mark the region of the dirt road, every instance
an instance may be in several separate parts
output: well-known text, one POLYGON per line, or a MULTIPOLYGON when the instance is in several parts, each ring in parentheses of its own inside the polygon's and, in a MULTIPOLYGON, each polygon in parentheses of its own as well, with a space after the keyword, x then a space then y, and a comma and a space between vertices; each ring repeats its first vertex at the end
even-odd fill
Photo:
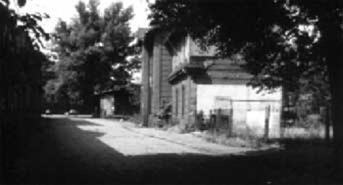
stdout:
POLYGON ((102 133, 103 135, 97 138, 110 147, 126 156, 141 155, 171 154, 189 154, 216 155, 236 154, 245 152, 250 150, 246 148, 229 147, 217 144, 207 142, 190 134, 181 134, 159 130, 152 128, 138 128, 127 122, 99 119, 71 119, 74 121, 86 121, 90 123, 95 123, 92 125, 76 126, 81 129, 81 130, 102 133))
POLYGON ((249 166, 250 159, 243 158, 248 149, 238 148, 231 148, 220 145, 209 143, 190 135, 183 135, 145 128, 134 127, 129 123, 110 120, 77 118, 49 117, 44 119, 36 128, 31 130, 20 158, 18 158, 10 174, 13 183, 54 184, 86 184, 147 183, 151 184, 172 183, 185 183, 189 184, 198 183, 204 184, 227 183, 247 183, 268 182, 268 175, 262 175, 261 164, 255 162, 253 166, 249 166))

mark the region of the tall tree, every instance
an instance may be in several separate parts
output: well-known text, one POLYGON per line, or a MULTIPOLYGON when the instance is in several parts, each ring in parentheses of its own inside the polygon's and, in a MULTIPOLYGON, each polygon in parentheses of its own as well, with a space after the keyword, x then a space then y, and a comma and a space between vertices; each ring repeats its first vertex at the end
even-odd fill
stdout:
POLYGON ((336 153, 337 172, 343 176, 343 126, 341 122, 343 118, 343 86, 341 78, 343 73, 342 52, 342 19, 343 3, 338 0, 327 1, 323 0, 265 0, 261 1, 247 0, 210 1, 206 0, 158 0, 151 7, 152 26, 157 30, 175 30, 188 33, 202 45, 217 45, 219 55, 226 56, 236 53, 242 53, 247 63, 244 67, 255 76, 251 81, 251 85, 268 89, 281 86, 291 89, 297 89, 301 84, 299 79, 310 79, 322 72, 329 76, 330 90, 332 97, 332 105, 334 136, 334 141, 336 153))
POLYGON ((9 184, 23 180, 11 179, 11 174, 16 168, 17 156, 22 155, 22 147, 27 134, 26 125, 36 124, 36 120, 40 115, 40 68, 41 62, 45 62, 45 57, 38 49, 41 36, 49 37, 38 24, 45 16, 38 13, 34 14, 20 14, 15 10, 11 8, 10 3, 17 7, 21 7, 25 5, 25 0, 12 1, 6 0, 0 0, 0 82, 1 86, 0 91, 0 184, 9 184), (25 123, 30 122, 30 124, 25 123))
POLYGON ((62 99, 68 100, 62 106, 64 110, 71 108, 77 108, 82 111, 89 112, 93 110, 95 102, 94 96, 94 92, 103 90, 110 87, 113 82, 110 77, 116 75, 124 80, 128 80, 128 76, 125 76, 112 67, 116 64, 126 64, 125 57, 131 53, 131 49, 128 46, 131 40, 128 22, 132 17, 132 8, 124 9, 122 3, 115 3, 106 8, 103 17, 98 10, 99 0, 90 0, 87 4, 80 2, 77 4, 76 9, 78 16, 74 18, 70 24, 60 21, 56 27, 54 43, 58 46, 55 49, 59 56, 59 60, 53 68, 58 77, 48 82, 45 88, 47 95, 58 101, 62 99))

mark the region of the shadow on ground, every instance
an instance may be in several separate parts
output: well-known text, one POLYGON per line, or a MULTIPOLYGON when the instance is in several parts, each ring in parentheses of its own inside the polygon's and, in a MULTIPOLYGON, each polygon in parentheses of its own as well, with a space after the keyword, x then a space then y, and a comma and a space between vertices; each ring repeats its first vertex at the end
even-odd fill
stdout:
POLYGON ((251 153, 247 155, 233 156, 211 156, 188 154, 181 155, 175 154, 164 154, 133 156, 125 156, 97 139, 105 133, 85 131, 78 128, 79 125, 95 125, 94 123, 83 121, 74 121, 70 125, 70 120, 63 118, 54 119, 44 118, 41 122, 28 124, 35 124, 34 128, 27 126, 25 136, 21 138, 12 138, 14 142, 19 139, 22 144, 20 150, 8 150, 12 163, 8 165, 7 174, 7 182, 14 184, 112 184, 116 183, 127 184, 143 183, 148 184, 323 184, 334 183, 331 174, 332 165, 331 160, 332 150, 320 141, 285 141, 285 150, 255 154, 251 153))

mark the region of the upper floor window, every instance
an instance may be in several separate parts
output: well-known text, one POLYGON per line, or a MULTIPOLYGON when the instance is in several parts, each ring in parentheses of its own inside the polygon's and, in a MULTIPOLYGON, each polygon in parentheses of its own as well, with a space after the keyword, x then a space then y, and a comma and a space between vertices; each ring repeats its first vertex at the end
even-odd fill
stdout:
POLYGON ((185 110, 185 87, 186 86, 182 85, 181 90, 181 112, 182 110, 181 115, 184 116, 185 110))

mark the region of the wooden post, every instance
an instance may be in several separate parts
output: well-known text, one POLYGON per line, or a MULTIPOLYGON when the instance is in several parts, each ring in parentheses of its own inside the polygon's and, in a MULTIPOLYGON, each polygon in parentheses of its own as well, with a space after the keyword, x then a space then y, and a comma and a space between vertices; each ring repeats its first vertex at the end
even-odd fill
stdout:
POLYGON ((221 128, 222 116, 221 109, 217 109, 216 112, 216 120, 215 125, 215 129, 218 133, 220 126, 221 128))
POLYGON ((330 143, 330 125, 331 127, 330 121, 331 123, 330 116, 330 110, 328 105, 326 108, 325 106, 325 112, 324 110, 325 116, 325 139, 327 143, 330 143))
POLYGON ((270 116, 270 112, 271 106, 269 105, 267 105, 265 111, 265 124, 264 135, 264 139, 267 140, 269 136, 269 128, 270 116))
POLYGON ((210 110, 210 128, 214 133, 216 120, 215 111, 214 110, 210 110))
POLYGON ((231 136, 232 138, 233 130, 233 110, 232 106, 229 110, 229 118, 228 123, 229 121, 228 125, 229 123, 229 128, 228 132, 230 133, 228 133, 230 138, 231 136))

